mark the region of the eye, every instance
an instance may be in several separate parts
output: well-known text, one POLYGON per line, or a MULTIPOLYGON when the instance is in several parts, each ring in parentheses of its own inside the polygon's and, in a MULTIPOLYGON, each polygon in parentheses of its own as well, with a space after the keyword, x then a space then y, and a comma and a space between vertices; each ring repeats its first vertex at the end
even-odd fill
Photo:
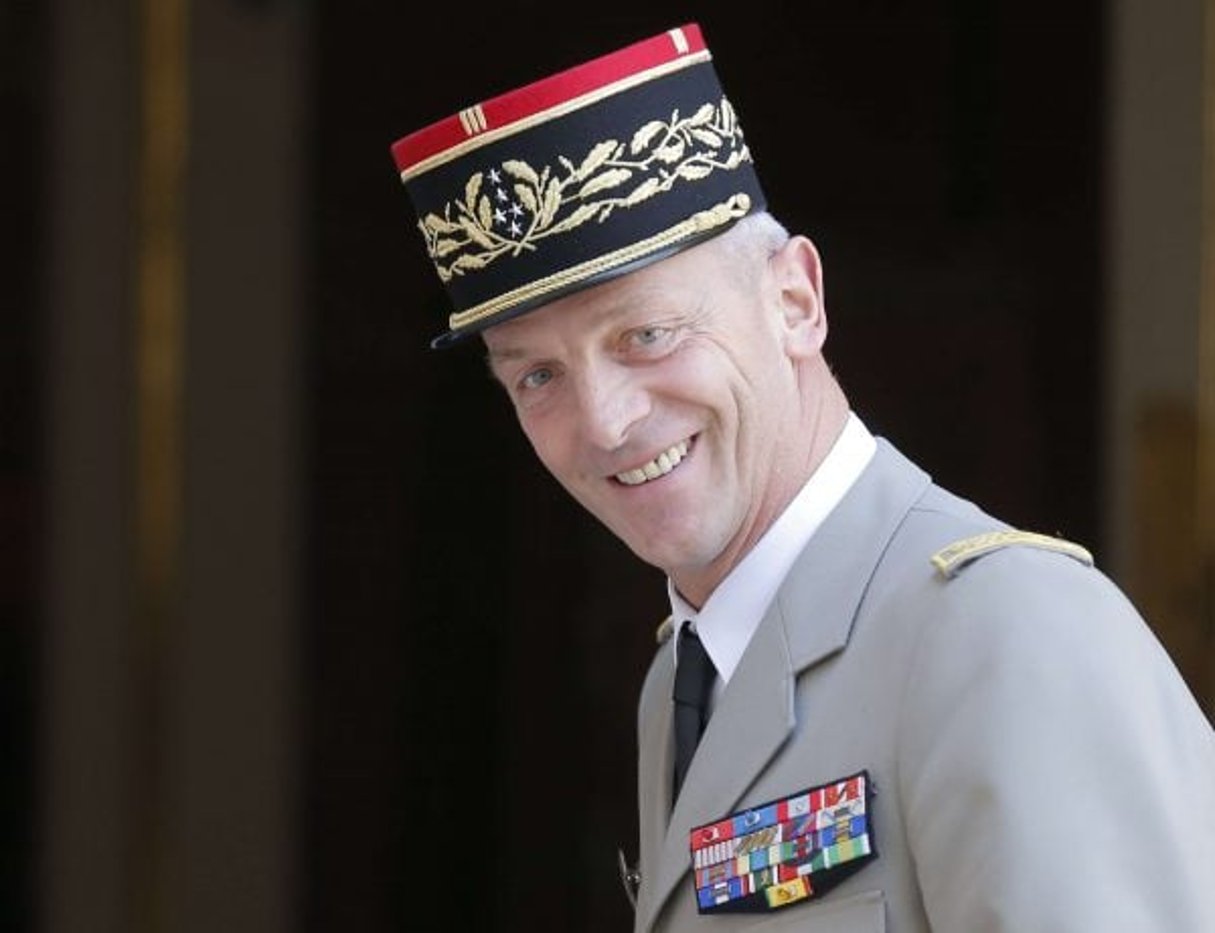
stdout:
POLYGON ((553 371, 546 367, 539 367, 526 373, 519 381, 520 388, 527 390, 534 390, 542 387, 551 381, 553 377, 553 371))
POLYGON ((627 342, 634 347, 646 350, 652 350, 662 346, 669 341, 673 333, 671 328, 658 325, 647 325, 630 331, 627 336, 627 342))
POLYGON ((642 329, 635 334, 635 339, 640 343, 644 345, 650 345, 655 343, 661 338, 662 334, 661 329, 656 327, 648 327, 642 329))

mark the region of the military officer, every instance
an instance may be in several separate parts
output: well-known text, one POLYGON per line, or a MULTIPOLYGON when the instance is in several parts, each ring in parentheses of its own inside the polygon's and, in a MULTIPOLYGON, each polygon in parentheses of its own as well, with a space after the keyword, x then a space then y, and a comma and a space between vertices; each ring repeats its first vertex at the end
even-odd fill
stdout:
POLYGON ((566 490, 644 560, 667 573, 672 611, 641 693, 638 719, 640 830, 635 930, 1030 931, 1215 931, 1215 736, 1178 674, 1139 616, 1079 545, 1012 529, 938 486, 853 413, 824 356, 827 327, 822 264, 811 240, 790 234, 770 215, 737 114, 721 89, 700 29, 689 24, 475 106, 399 140, 392 148, 430 256, 455 306, 438 347, 478 334, 538 457, 566 490))

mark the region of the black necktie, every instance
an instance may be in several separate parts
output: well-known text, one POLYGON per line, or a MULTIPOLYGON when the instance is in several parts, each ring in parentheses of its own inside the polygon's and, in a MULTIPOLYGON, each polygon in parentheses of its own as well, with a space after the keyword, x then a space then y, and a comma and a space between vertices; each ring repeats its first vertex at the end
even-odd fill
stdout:
POLYGON ((696 748, 709 717, 708 703, 716 672, 712 662, 689 623, 684 622, 679 634, 677 667, 673 690, 676 757, 672 801, 676 800, 696 748))

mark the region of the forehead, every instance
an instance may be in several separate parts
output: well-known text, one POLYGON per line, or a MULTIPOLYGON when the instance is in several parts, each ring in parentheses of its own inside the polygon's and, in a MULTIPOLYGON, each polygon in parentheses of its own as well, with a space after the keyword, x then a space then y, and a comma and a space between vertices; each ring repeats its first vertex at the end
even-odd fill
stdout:
POLYGON ((527 352, 530 345, 548 340, 587 337, 649 319, 693 310, 700 302, 700 297, 712 289, 721 264, 712 243, 705 243, 629 273, 556 300, 511 320, 494 325, 482 334, 492 359, 510 358, 527 352))

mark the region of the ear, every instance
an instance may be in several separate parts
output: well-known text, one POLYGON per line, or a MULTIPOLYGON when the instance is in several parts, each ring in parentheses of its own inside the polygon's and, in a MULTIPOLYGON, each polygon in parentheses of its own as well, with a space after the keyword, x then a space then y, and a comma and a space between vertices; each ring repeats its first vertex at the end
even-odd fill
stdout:
POLYGON ((805 236, 793 236, 770 259, 770 269, 777 289, 787 352, 792 359, 806 359, 821 354, 827 335, 827 320, 825 308, 821 260, 813 243, 805 236))

